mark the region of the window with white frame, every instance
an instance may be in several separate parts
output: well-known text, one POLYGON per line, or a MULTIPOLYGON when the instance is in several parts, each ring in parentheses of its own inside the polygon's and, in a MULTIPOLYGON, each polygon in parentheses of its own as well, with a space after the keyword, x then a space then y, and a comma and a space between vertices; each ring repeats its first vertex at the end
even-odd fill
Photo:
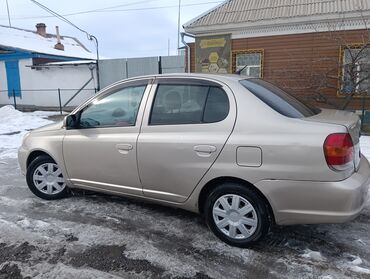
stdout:
POLYGON ((341 91, 343 94, 360 93, 366 93, 370 92, 370 47, 368 46, 366 47, 360 46, 358 47, 347 47, 343 49, 342 56, 342 82, 341 91))
POLYGON ((249 51, 246 51, 242 52, 237 52, 235 55, 235 61, 236 71, 243 69, 240 75, 244 75, 258 78, 262 77, 262 66, 263 52, 261 51, 255 51, 253 52, 249 51))

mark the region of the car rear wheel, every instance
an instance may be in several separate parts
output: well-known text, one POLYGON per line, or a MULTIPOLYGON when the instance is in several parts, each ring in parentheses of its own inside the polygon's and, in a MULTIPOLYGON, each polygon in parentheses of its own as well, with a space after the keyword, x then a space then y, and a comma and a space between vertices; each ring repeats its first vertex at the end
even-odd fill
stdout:
POLYGON ((264 202, 257 193, 246 186, 234 183, 225 183, 212 190, 205 203, 204 211, 207 224, 217 237, 230 245, 240 247, 246 247, 258 241, 267 234, 270 224, 267 207, 264 202))
POLYGON ((65 197, 67 194, 68 189, 65 182, 63 175, 60 168, 49 156, 44 155, 38 157, 32 161, 27 170, 27 174, 26 176, 29 189, 37 196, 44 199, 49 200, 59 199, 65 197))

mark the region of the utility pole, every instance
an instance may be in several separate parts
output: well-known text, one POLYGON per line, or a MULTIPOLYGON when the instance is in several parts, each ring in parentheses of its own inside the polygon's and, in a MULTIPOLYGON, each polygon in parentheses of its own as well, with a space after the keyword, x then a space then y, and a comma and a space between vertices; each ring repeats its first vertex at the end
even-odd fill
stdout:
POLYGON ((168 38, 168 56, 170 56, 170 38, 168 38))
POLYGON ((178 55, 180 52, 179 50, 180 46, 180 26, 181 22, 180 24, 181 20, 181 0, 179 0, 178 13, 178 38, 177 51, 178 55))
POLYGON ((8 0, 6 0, 7 10, 8 17, 9 27, 13 27, 11 25, 10 15, 9 10, 8 0))

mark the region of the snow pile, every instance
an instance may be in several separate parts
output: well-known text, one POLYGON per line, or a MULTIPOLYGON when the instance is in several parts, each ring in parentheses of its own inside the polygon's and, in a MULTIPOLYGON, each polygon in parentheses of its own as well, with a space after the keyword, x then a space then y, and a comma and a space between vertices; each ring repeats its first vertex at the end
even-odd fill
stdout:
POLYGON ((361 153, 367 157, 370 161, 370 136, 361 136, 360 139, 361 153))
POLYGON ((57 114, 57 112, 50 112, 38 111, 30 113, 23 113, 17 110, 15 110, 13 106, 5 106, 0 108, 0 159, 7 158, 17 158, 17 148, 21 145, 22 139, 25 133, 30 130, 31 130, 54 122, 46 119, 48 116, 57 114))
POLYGON ((351 271, 362 274, 370 275, 370 271, 369 269, 358 266, 350 266, 352 267, 347 268, 351 271))
POLYGON ((313 251, 309 249, 306 249, 304 254, 301 256, 304 258, 310 259, 316 261, 325 261, 326 259, 322 256, 320 252, 316 251, 313 251))
POLYGON ((353 260, 352 259, 351 264, 357 266, 362 264, 363 262, 361 258, 357 256, 355 256, 353 260))
POLYGON ((370 275, 370 269, 364 268, 365 267, 360 267, 361 264, 363 264, 363 262, 361 258, 357 256, 352 256, 353 258, 354 259, 347 264, 346 265, 347 267, 350 271, 362 274, 370 275))

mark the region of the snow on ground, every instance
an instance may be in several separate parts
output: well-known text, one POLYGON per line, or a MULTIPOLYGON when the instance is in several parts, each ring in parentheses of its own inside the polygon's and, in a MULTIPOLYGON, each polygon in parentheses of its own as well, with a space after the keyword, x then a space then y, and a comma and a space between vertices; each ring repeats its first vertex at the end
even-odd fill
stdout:
POLYGON ((360 142, 361 150, 362 154, 365 155, 370 161, 370 136, 361 136, 360 138, 360 142))
POLYGON ((13 106, 8 105, 0 108, 0 159, 7 158, 17 158, 17 149, 21 144, 23 136, 30 130, 49 124, 53 123, 52 121, 45 119, 49 116, 57 114, 57 112, 41 111, 37 111, 29 113, 25 113, 15 110, 13 106))

